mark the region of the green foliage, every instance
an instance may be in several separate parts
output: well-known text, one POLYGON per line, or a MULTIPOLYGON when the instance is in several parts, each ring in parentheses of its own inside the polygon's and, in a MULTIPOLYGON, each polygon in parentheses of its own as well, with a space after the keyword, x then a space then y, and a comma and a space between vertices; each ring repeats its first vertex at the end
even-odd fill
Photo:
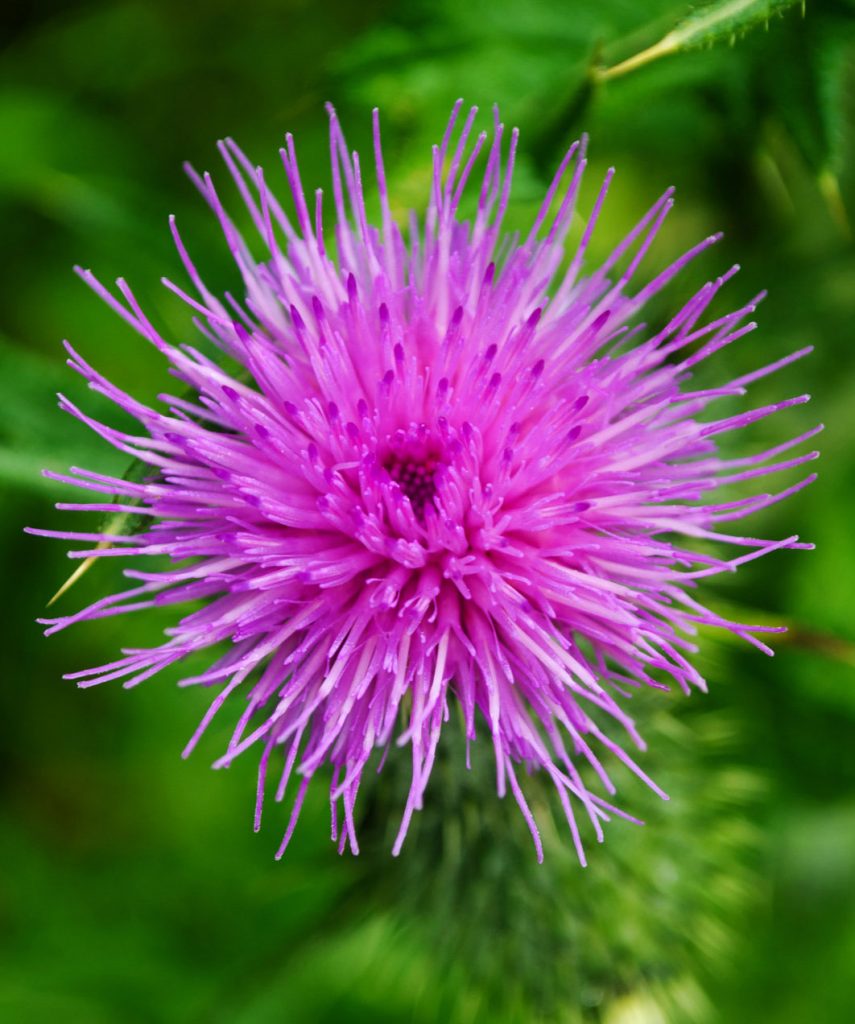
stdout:
POLYGON ((771 17, 781 13, 801 0, 708 0, 695 6, 656 44, 615 66, 598 73, 601 80, 617 77, 662 57, 702 47, 714 46, 722 42, 733 43, 736 39, 761 26, 767 27, 771 17))
MULTIPOLYGON (((58 488, 41 476, 41 468, 64 471, 73 460, 93 459, 93 468, 108 465, 122 473, 123 458, 110 455, 89 431, 82 428, 69 431, 69 418, 58 411, 55 399, 56 392, 62 390, 87 401, 86 389, 61 363, 0 338, 0 406, 4 410, 0 425, 0 483, 9 488, 54 492, 58 488)), ((106 415, 110 402, 96 400, 87 406, 106 415)))
POLYGON ((797 4, 803 5, 802 0, 708 0, 708 2, 697 4, 678 24, 670 33, 679 49, 687 49, 698 46, 714 45, 724 40, 731 40, 757 27, 768 27, 770 18, 797 4))

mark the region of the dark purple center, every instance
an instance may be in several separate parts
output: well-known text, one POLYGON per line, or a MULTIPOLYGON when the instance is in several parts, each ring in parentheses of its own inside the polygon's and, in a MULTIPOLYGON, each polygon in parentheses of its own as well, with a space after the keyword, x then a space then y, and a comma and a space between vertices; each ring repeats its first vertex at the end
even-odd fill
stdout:
POLYGON ((384 462, 384 467, 392 479, 397 482, 409 500, 417 517, 422 520, 426 505, 433 500, 436 494, 435 473, 439 463, 435 457, 430 456, 420 459, 394 453, 388 456, 384 462))

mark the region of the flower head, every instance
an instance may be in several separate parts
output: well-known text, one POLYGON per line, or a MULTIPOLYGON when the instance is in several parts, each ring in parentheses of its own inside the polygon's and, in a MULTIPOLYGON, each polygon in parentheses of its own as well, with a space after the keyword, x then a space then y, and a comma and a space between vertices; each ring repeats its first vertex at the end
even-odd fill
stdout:
POLYGON ((725 628, 767 651, 755 628, 726 620, 693 597, 697 582, 779 548, 807 547, 794 536, 770 541, 724 534, 719 527, 803 487, 721 502, 715 488, 805 463, 817 453, 779 457, 815 430, 756 455, 727 460, 717 453, 716 437, 807 399, 803 396, 719 419, 707 409, 722 397, 743 395, 750 382, 802 356, 806 349, 716 389, 692 390, 694 366, 751 330, 755 301, 704 324, 705 309, 737 268, 704 286, 660 329, 648 332, 636 319, 644 303, 717 239, 707 238, 645 286, 631 282, 673 202, 667 191, 598 269, 586 267, 586 250, 608 188, 610 171, 568 261, 564 256, 585 161, 584 139, 565 154, 527 237, 502 235, 518 135, 474 133, 474 109, 459 128, 459 103, 434 157, 427 214, 403 232, 391 216, 375 111, 374 136, 380 224, 367 221, 362 170, 330 109, 334 231, 325 234, 321 191, 309 206, 290 135, 281 156, 295 211, 288 216, 256 169, 231 140, 219 146, 266 250, 259 259, 228 216, 209 176, 191 175, 219 220, 244 284, 245 300, 222 302, 205 287, 175 227, 172 233, 196 297, 167 282, 195 310, 198 329, 240 368, 232 373, 191 345, 172 346, 153 327, 123 280, 117 298, 85 270, 82 278, 165 357, 190 391, 153 409, 113 386, 69 346, 71 366, 142 425, 135 436, 95 421, 62 397, 61 405, 145 468, 122 480, 79 469, 53 478, 110 496, 105 503, 59 506, 143 517, 140 530, 53 534, 99 545, 74 556, 168 555, 171 567, 124 570, 133 587, 48 624, 50 633, 75 622, 153 606, 197 602, 157 648, 127 651, 113 663, 69 675, 85 686, 120 679, 129 687, 196 652, 211 650, 211 667, 186 681, 217 691, 188 751, 223 704, 243 708, 220 765, 254 747, 259 758, 256 828, 268 779, 278 800, 295 787, 283 852, 314 774, 328 767, 334 838, 358 851, 353 807, 365 768, 388 757, 411 757, 412 780, 394 852, 423 801, 441 734, 460 714, 467 739, 490 738, 499 796, 510 790, 541 847, 519 770, 546 772, 555 786, 581 859, 580 810, 600 839, 615 789, 601 756, 616 757, 657 790, 622 746, 644 747, 625 706, 629 688, 705 685, 689 658, 698 623, 725 628), (469 221, 458 213, 466 190, 476 201, 469 221), (697 539, 736 547, 720 556, 697 539))

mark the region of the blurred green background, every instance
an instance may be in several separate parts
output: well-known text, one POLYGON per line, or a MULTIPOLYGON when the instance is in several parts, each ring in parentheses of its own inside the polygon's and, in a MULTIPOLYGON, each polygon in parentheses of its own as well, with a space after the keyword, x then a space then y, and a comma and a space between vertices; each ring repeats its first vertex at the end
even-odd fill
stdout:
MULTIPOLYGON (((853 0, 787 6, 765 26, 721 25, 720 40, 610 78, 591 71, 632 57, 678 25, 687 8, 674 0, 331 2, 89 2, 5 6, 0 63, 0 478, 4 584, 0 753, 0 1021, 35 1022, 589 1021, 632 1024, 701 1019, 741 1024, 851 1021, 855 1000, 855 705, 852 609, 855 261, 848 218, 855 216, 853 0), (538 870, 512 810, 492 797, 490 776, 463 783, 450 764, 439 771, 401 861, 391 865, 384 829, 395 803, 381 786, 366 798, 367 850, 357 862, 334 854, 320 783, 284 862, 273 862, 286 812, 273 804, 260 837, 251 832, 252 759, 222 774, 209 771, 229 728, 224 719, 187 763, 178 756, 208 700, 167 673, 128 693, 109 685, 81 693, 60 674, 109 660, 119 646, 154 642, 166 619, 109 619, 45 640, 34 620, 70 569, 61 545, 22 536, 23 526, 68 523, 51 505, 71 498, 37 471, 75 464, 122 474, 123 461, 55 408, 57 389, 118 422, 63 364, 64 336, 119 385, 151 399, 167 381, 161 360, 98 302, 70 271, 78 261, 108 280, 123 275, 172 338, 192 338, 188 315, 158 283, 162 273, 182 280, 165 221, 174 212, 208 282, 221 291, 238 283, 215 224, 180 169, 182 160, 218 172, 214 140, 231 134, 275 181, 282 134, 295 133, 305 185, 328 185, 325 100, 335 103, 352 146, 369 151, 371 106, 382 110, 387 167, 399 209, 424 204, 431 151, 457 95, 488 110, 493 101, 522 134, 512 223, 525 224, 564 145, 584 130, 592 136, 587 201, 608 165, 619 168, 591 258, 602 256, 668 184, 678 187, 678 203, 641 275, 645 278, 715 228, 727 233, 649 312, 653 323, 675 309, 704 278, 743 264, 724 301, 733 308, 765 286, 759 331, 703 372, 720 381, 812 342, 816 354, 753 389, 759 404, 807 389, 815 400, 730 443, 755 450, 825 421, 819 482, 794 499, 755 518, 759 536, 799 534, 817 543, 815 553, 775 555, 708 589, 716 605, 792 625, 774 660, 706 635, 700 660, 711 695, 638 702, 652 752, 643 761, 675 799, 649 808, 649 827, 615 826, 584 872, 566 856, 567 839, 547 833, 547 867, 538 870)), ((120 584, 117 564, 97 566, 60 606, 68 611, 120 584)), ((623 805, 648 811, 645 794, 629 786, 623 805)))

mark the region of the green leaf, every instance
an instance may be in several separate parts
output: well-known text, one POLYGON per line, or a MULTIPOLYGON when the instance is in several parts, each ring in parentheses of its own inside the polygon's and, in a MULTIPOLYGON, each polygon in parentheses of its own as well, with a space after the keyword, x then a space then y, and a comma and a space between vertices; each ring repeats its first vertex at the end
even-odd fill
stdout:
POLYGON ((847 122, 847 76, 853 66, 852 44, 855 39, 855 23, 850 16, 832 10, 820 12, 800 26, 800 32, 789 32, 785 57, 787 74, 770 76, 767 86, 780 118, 799 150, 803 159, 816 177, 820 191, 832 217, 846 236, 851 236, 851 232, 839 185, 839 177, 843 163, 844 136, 847 122))
POLYGON ((773 15, 779 14, 796 4, 799 0, 712 0, 693 9, 665 36, 659 42, 616 65, 595 72, 595 78, 601 81, 619 77, 659 58, 700 47, 716 45, 721 42, 731 42, 758 26, 766 26, 773 15))

